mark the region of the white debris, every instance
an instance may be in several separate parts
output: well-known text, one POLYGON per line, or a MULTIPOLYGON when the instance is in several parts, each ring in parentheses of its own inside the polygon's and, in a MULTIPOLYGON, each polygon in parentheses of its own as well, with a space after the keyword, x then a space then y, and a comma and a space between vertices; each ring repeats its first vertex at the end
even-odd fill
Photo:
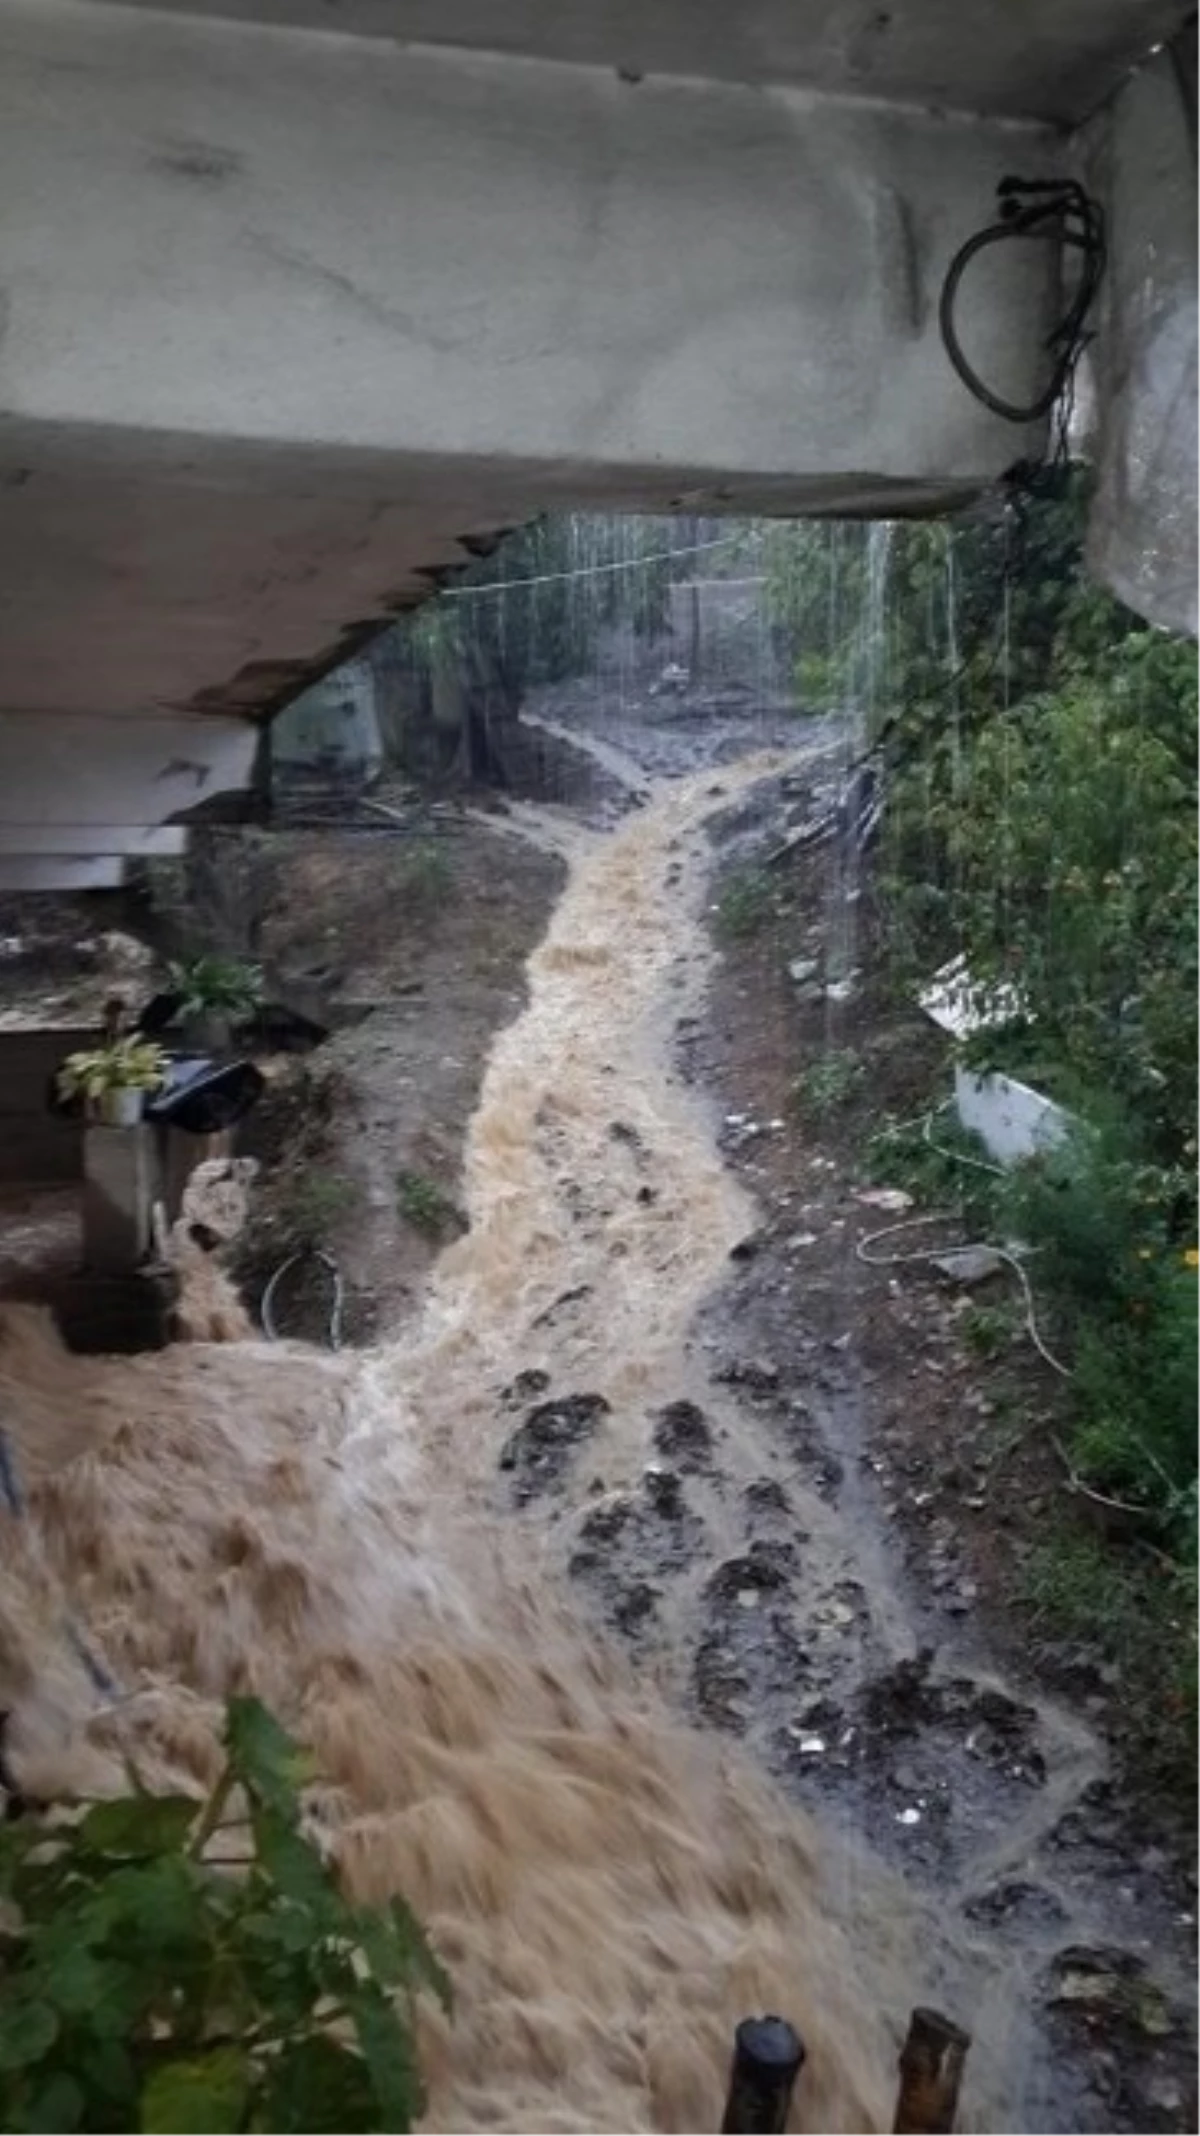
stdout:
POLYGON ((921 1813, 919 1809, 910 1806, 897 1813, 896 1820, 899 1824, 909 1827, 915 1826, 921 1822, 921 1813))
POLYGON ((914 1197, 902 1189, 884 1187, 856 1191, 854 1198, 861 1204, 887 1212, 902 1213, 913 1207, 914 1197))

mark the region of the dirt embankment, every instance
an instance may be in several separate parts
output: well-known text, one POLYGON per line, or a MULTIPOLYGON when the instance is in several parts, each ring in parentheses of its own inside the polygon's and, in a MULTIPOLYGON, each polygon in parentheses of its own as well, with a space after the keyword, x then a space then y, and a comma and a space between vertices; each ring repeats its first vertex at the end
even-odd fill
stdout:
MULTIPOLYGON (((302 1064, 288 1064, 249 1123, 244 1143, 264 1164, 251 1228, 240 1248, 237 1272, 252 1308, 270 1276, 297 1247, 316 1245, 336 1258, 346 1289, 344 1335, 356 1343, 394 1336, 412 1311, 437 1251, 460 1231, 459 1178, 463 1142, 493 1038, 525 1002, 524 963, 543 932, 565 873, 561 861, 480 821, 461 817, 434 839, 330 830, 278 834, 272 841, 273 886, 260 931, 261 954, 283 997, 329 1019, 334 1035, 302 1064)), ((328 1276, 311 1259, 280 1282, 275 1310, 281 1332, 321 1341, 326 1333, 330 1298, 328 1276)))
MULTIPOLYGON (((1196 1930, 1195 1839, 1179 1766, 1162 1763, 1160 1721, 1103 1636, 1066 1638, 1032 1603, 1026 1570, 1071 1505, 1051 1433, 1060 1390, 1029 1344, 1004 1274, 969 1284, 902 1256, 973 1236, 962 1224, 903 1229, 926 1204, 886 1186, 872 1138, 886 1122, 920 1119, 950 1086, 940 1035, 885 984, 869 887, 828 854, 764 871, 787 811, 787 792, 773 783, 716 828, 710 923, 721 950, 704 1019, 679 1033, 688 1071, 720 1104, 720 1146, 762 1213, 726 1292, 708 1317, 709 1337, 777 1442, 778 1462, 758 1491, 764 1533, 796 1543, 785 1512, 793 1477, 817 1488, 858 1539, 859 1573, 840 1596, 845 1651, 838 1667, 818 1666, 823 1646, 809 1642, 798 1669, 809 1695, 785 1718, 759 1647, 741 1657, 728 1639, 725 1691, 766 1758, 806 1804, 829 1807, 917 1875, 974 1931, 1008 1941, 1028 1974, 1034 2059, 1058 2070, 1030 2127, 1190 2128, 1195 2093, 1189 2026, 1151 1983, 1187 1980, 1196 1930), (881 1640, 875 1613, 890 1586, 901 1637, 881 1640)), ((764 1555, 756 1584, 780 1586, 764 1555)))

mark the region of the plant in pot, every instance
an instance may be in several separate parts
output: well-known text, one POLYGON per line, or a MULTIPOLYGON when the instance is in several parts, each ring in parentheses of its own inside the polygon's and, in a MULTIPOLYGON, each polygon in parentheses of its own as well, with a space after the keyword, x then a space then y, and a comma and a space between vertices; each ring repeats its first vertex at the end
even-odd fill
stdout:
POLYGON ((123 1037, 91 1050, 79 1051, 67 1057, 56 1077, 60 1096, 67 1101, 81 1099, 89 1117, 109 1125, 132 1126, 141 1119, 146 1095, 162 1087, 170 1061, 161 1045, 132 1037, 123 1037))
POLYGON ((175 1016, 189 1045, 212 1054, 230 1050, 234 1025, 251 1017, 261 1004, 263 985, 260 969, 235 959, 206 954, 172 964, 167 983, 176 1000, 175 1016))

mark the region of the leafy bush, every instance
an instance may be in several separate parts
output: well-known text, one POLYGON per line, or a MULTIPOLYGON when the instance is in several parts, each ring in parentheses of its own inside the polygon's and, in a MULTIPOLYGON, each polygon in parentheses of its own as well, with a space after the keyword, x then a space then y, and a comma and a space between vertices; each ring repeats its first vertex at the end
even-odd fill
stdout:
POLYGON ((716 919, 718 933, 728 940, 743 940, 752 937, 766 925, 774 909, 774 883, 762 869, 746 868, 733 873, 723 885, 718 900, 716 919))
POLYGON ((850 1048, 830 1048, 797 1077, 792 1086, 793 1098, 800 1108, 821 1114, 843 1107, 861 1090, 865 1077, 865 1065, 858 1054, 850 1048))
POLYGON ((232 958, 205 954, 171 964, 168 975, 168 987, 182 997, 176 1014, 185 1019, 211 1016, 239 1020, 252 1015, 262 998, 263 980, 259 968, 232 958))
POLYGON ((359 1197, 355 1184, 340 1174, 309 1169, 287 1179, 279 1195, 275 1215, 277 1232, 285 1243, 296 1249, 320 1244, 357 1206, 359 1197))
POLYGON ((461 1226, 462 1217, 454 1202, 434 1180, 423 1174, 412 1170, 402 1169, 397 1175, 397 1189, 398 1203, 402 1216, 417 1229, 429 1236, 437 1236, 449 1228, 461 1226))
POLYGON ((381 1911, 350 1904, 302 1826, 297 1790, 308 1770, 303 1754, 257 1701, 235 1698, 227 1708, 225 1768, 206 1802, 144 1791, 92 1805, 77 1823, 28 1818, 0 1829, 0 1890, 5 1907, 0 1955, 0 2119, 7 2130, 288 2131, 408 2131, 424 2103, 414 2050, 414 2005, 424 1988, 449 2005, 449 1984, 410 1910, 398 1899, 381 1911), (226 1866, 211 1857, 220 1834, 235 1857, 226 1866))

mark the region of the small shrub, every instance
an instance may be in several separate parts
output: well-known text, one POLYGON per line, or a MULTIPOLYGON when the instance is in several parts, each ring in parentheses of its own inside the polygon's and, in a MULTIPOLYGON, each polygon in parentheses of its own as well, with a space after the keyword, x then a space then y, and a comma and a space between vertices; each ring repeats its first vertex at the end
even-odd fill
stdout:
POLYGON ((8 2130, 279 2131, 408 2131, 424 2105, 413 2043, 417 1993, 429 1989, 448 2007, 450 1987, 414 1916, 399 1898, 383 1910, 353 1905, 342 1896, 329 1866, 303 1830, 297 1790, 307 1775, 306 1757, 255 1699, 233 1699, 226 1713, 224 1769, 206 1802, 136 1789, 130 1796, 94 1803, 76 1823, 29 1817, 0 1829, 4 1996, 0 2017, 0 2123, 8 2130), (227 1833, 225 1865, 211 1860, 212 1844, 227 1833))
POLYGON ((729 877, 722 888, 718 900, 716 920, 718 934, 729 940, 743 940, 751 938, 763 928, 771 916, 774 908, 774 885, 769 876, 759 869, 744 869, 729 877))
POLYGON ((168 988, 182 997, 176 1014, 183 1019, 218 1017, 238 1021, 252 1015, 262 999, 263 977, 259 967, 230 958, 205 954, 171 964, 168 975, 168 988))
POLYGON ((1010 1346, 1014 1333, 1014 1317, 1011 1311, 1002 1307, 971 1304, 963 1311, 958 1322, 959 1332, 965 1347, 975 1356, 985 1361, 995 1359, 1010 1346))
POLYGON ((319 1244, 357 1207, 358 1191, 353 1182, 338 1174, 313 1170, 293 1175, 287 1180, 277 1202, 276 1219, 278 1230, 288 1245, 295 1249, 319 1244))
POLYGON ((865 1075, 864 1063, 853 1049, 831 1048, 796 1077, 792 1085, 792 1095, 799 1108, 817 1113, 826 1113, 843 1107, 861 1090, 865 1075))
POLYGON ((430 1237, 440 1236, 450 1228, 460 1228, 462 1220, 456 1205, 438 1184, 426 1175, 412 1170, 402 1169, 397 1175, 397 1196, 401 1216, 416 1229, 430 1237))
POLYGON ((407 850, 400 873, 400 888, 410 903, 430 906, 443 900, 454 884, 454 869, 444 846, 435 839, 419 840, 407 850))

